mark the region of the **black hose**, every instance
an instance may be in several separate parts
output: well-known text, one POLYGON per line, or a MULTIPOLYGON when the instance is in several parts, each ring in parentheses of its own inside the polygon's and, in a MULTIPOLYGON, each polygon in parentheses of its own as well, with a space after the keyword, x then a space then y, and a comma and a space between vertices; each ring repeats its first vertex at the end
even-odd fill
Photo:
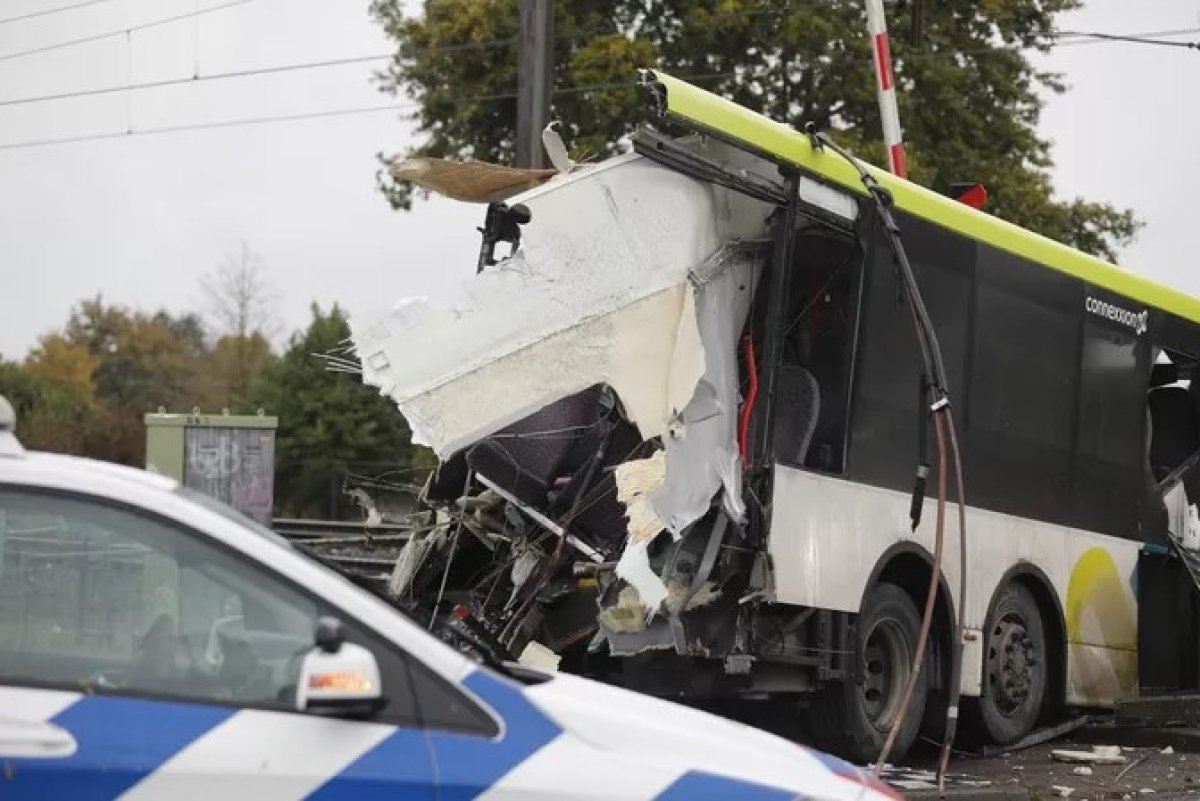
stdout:
MULTIPOLYGON (((829 137, 809 126, 808 133, 814 149, 828 148, 848 162, 856 171, 873 202, 897 264, 901 284, 909 302, 926 376, 932 376, 928 409, 921 412, 932 417, 937 441, 939 465, 938 488, 938 508, 933 570, 915 656, 903 702, 892 725, 875 769, 879 773, 904 721, 922 663, 941 573, 946 485, 945 425, 948 430, 953 456, 958 494, 960 543, 960 587, 958 616, 952 653, 950 699, 947 709, 946 734, 939 764, 939 787, 943 786, 946 767, 957 729, 958 705, 961 693, 962 633, 964 627, 967 590, 965 496, 961 458, 954 421, 949 402, 949 388, 939 342, 902 242, 899 228, 891 211, 893 200, 891 193, 874 178, 855 157, 832 141, 829 137)), ((919 464, 912 511, 915 528, 919 519, 917 494, 924 495, 923 469, 919 464)))

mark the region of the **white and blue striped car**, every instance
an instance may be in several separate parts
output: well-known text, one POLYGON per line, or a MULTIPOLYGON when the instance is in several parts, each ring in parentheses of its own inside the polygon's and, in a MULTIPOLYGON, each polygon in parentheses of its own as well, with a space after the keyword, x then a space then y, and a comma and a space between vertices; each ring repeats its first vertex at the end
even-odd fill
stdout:
POLYGON ((374 596, 247 519, 158 475, 91 461, 24 451, 14 436, 11 408, 0 397, 0 800, 95 801, 120 798, 210 801, 468 799, 881 799, 899 796, 843 762, 716 716, 571 676, 513 678, 474 663, 374 596))

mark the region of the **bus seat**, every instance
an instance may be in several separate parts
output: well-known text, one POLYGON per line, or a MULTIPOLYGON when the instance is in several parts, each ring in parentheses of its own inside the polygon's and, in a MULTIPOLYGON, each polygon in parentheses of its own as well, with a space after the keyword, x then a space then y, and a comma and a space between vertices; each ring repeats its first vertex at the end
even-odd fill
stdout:
POLYGON ((778 460, 791 465, 803 465, 817 425, 820 409, 820 389, 817 381, 810 371, 798 365, 785 364, 780 366, 777 378, 774 441, 774 452, 778 460))
POLYGON ((1197 411, 1196 403, 1186 388, 1175 386, 1157 387, 1149 392, 1148 401, 1151 420, 1150 462, 1155 478, 1160 481, 1200 448, 1200 415, 1197 411))

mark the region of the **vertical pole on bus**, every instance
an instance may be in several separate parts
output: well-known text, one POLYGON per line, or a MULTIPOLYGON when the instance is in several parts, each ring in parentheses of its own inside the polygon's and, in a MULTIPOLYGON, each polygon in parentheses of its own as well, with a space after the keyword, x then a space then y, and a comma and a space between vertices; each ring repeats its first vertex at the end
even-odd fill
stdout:
POLYGON ((894 73, 892 67, 883 0, 865 0, 876 78, 876 85, 881 115, 885 146, 887 151, 890 171, 900 177, 907 178, 907 168, 896 100, 894 73))

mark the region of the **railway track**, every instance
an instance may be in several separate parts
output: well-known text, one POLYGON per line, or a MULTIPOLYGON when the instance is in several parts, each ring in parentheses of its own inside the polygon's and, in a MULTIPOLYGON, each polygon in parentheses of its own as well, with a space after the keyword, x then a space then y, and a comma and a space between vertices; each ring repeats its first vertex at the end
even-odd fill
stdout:
POLYGON ((382 524, 369 526, 357 522, 284 518, 274 518, 272 522, 272 530, 291 541, 316 549, 323 556, 354 572, 373 579, 385 580, 390 574, 400 550, 419 527, 403 524, 382 524))

